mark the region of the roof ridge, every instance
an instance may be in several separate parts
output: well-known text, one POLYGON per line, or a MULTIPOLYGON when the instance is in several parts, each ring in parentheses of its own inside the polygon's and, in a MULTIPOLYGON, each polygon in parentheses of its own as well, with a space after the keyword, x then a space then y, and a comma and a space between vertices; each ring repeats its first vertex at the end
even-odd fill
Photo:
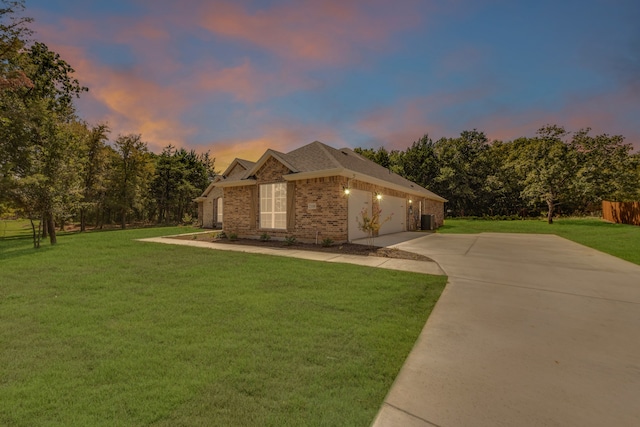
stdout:
POLYGON ((322 150, 327 154, 331 162, 336 168, 340 168, 343 167, 341 163, 337 160, 333 154, 329 149, 336 151, 340 151, 334 148, 327 145, 317 140, 311 143, 314 144, 319 145, 322 150))

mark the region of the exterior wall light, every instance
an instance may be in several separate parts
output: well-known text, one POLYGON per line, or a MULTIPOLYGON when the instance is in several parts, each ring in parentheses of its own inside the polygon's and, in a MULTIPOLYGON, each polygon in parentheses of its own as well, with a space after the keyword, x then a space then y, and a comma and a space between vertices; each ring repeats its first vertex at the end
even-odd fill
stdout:
POLYGON ((382 194, 378 193, 376 195, 376 199, 379 200, 383 199, 382 198, 382 194))
POLYGON ((345 195, 349 195, 350 193, 350 188, 346 187, 344 189, 344 193, 345 195))
POLYGON ((412 200, 410 198, 409 200, 409 204, 412 204, 412 200))

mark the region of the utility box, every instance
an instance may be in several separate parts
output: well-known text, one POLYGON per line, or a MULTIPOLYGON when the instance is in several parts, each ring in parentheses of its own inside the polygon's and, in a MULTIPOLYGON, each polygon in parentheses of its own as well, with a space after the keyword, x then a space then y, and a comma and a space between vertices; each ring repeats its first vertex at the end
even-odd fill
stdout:
POLYGON ((421 216, 421 230, 434 230, 435 228, 435 215, 429 214, 424 214, 422 215, 421 216))

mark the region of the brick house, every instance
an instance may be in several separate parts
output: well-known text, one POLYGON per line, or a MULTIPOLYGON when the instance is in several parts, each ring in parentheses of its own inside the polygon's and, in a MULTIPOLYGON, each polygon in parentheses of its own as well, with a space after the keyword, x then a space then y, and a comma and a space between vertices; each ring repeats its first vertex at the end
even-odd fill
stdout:
POLYGON ((380 209, 382 219, 388 218, 379 231, 380 235, 420 228, 422 215, 430 215, 435 229, 443 224, 445 199, 348 149, 336 149, 316 141, 285 154, 268 149, 256 163, 236 158, 223 174, 217 177, 197 200, 199 208, 199 219, 204 228, 221 228, 228 233, 234 233, 241 237, 257 238, 266 233, 274 240, 292 236, 301 241, 317 242, 329 238, 338 243, 366 237, 357 225, 363 211, 370 216, 375 205, 380 209))

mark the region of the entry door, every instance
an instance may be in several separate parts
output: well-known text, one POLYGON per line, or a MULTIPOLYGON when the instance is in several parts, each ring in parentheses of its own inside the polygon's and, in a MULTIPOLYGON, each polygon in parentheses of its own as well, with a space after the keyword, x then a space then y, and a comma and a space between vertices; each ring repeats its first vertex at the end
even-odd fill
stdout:
POLYGON ((348 199, 348 240, 351 241, 367 237, 366 232, 361 231, 358 227, 358 219, 361 220, 361 213, 364 208, 370 218, 372 211, 372 193, 367 191, 351 189, 348 199))

